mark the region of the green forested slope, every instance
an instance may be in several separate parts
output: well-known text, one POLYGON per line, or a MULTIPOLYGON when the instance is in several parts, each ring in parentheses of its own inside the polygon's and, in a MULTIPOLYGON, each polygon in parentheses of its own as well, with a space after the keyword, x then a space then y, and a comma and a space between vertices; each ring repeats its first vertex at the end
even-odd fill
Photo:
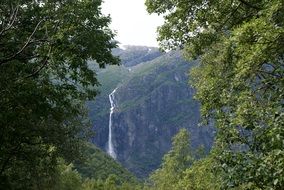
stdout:
POLYGON ((135 183, 137 179, 128 171, 113 159, 104 152, 92 144, 88 144, 88 148, 84 151, 86 151, 84 162, 77 162, 75 163, 75 167, 79 173, 80 173, 83 178, 91 178, 104 181, 110 176, 113 175, 117 177, 117 180, 120 185, 124 182, 135 183))

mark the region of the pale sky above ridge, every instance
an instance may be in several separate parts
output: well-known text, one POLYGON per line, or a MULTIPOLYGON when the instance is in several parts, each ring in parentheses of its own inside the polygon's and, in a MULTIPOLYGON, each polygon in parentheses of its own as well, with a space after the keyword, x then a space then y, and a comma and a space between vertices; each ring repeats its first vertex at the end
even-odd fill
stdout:
POLYGON ((146 10, 146 8, 144 4, 145 0, 104 0, 102 7, 102 12, 106 15, 110 14, 112 19, 112 23, 110 27, 117 32, 116 40, 117 40, 123 45, 136 45, 153 46, 157 47, 158 45, 156 38, 157 38, 156 29, 158 26, 162 25, 163 21, 163 17, 156 15, 149 15, 146 10))

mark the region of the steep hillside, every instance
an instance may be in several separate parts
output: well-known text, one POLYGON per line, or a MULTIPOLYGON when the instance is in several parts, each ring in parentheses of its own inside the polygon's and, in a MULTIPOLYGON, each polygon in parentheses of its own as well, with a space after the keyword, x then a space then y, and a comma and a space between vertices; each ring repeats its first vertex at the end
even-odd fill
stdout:
MULTIPOLYGON (((130 67, 125 65, 118 67, 110 67, 98 73, 98 77, 102 85, 101 94, 95 102, 89 102, 90 116, 97 134, 93 141, 101 148, 107 150, 110 105, 108 96, 116 87, 117 89, 114 95, 114 99, 116 106, 113 116, 112 139, 117 158, 123 165, 136 175, 140 177, 145 177, 152 171, 158 167, 161 162, 162 156, 170 149, 172 136, 174 136, 180 128, 186 128, 191 132, 192 146, 195 147, 202 145, 208 150, 212 144, 213 136, 213 128, 197 127, 199 119, 199 105, 193 98, 194 91, 188 84, 188 71, 195 63, 189 64, 182 59, 179 52, 170 52, 165 54, 161 54, 154 58, 149 56, 146 62, 141 62, 130 67)), ((134 60, 129 59, 124 61, 123 56, 129 58, 128 53, 138 51, 141 57, 141 51, 145 53, 144 58, 153 49, 146 51, 143 46, 140 52, 138 46, 133 49, 129 46, 130 50, 119 50, 121 57, 123 63, 135 62, 137 56, 132 56, 134 60)))

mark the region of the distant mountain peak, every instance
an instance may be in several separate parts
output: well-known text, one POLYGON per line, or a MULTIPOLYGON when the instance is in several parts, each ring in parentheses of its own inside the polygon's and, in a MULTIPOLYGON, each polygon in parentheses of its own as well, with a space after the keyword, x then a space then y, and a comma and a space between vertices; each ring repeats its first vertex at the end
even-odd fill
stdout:
POLYGON ((114 55, 120 57, 120 58, 122 61, 122 65, 126 66, 127 67, 131 67, 139 64, 145 62, 153 60, 158 57, 159 57, 164 54, 158 49, 160 48, 154 47, 141 46, 133 45, 123 45, 118 48, 114 49, 113 52, 114 55))

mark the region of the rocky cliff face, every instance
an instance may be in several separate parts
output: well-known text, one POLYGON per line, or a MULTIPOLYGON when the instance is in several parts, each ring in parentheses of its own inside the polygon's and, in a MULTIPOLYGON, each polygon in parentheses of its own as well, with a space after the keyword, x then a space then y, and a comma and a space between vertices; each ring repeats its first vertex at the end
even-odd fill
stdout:
MULTIPOLYGON (((94 139, 94 143, 105 150, 108 139, 108 133, 109 111, 110 105, 108 101, 108 97, 104 97, 114 89, 114 86, 118 87, 113 97, 117 107, 114 111, 112 121, 113 121, 112 140, 118 161, 135 174, 140 177, 145 177, 152 171, 158 167, 161 161, 162 156, 170 149, 171 143, 171 138, 182 128, 187 128, 191 133, 191 140, 193 148, 203 145, 208 150, 212 144, 213 138, 213 129, 206 127, 198 127, 199 117, 199 104, 193 99, 194 91, 188 84, 188 71, 194 63, 189 64, 183 60, 178 52, 171 52, 157 56, 158 52, 152 52, 156 54, 150 58, 145 62, 141 62, 130 67, 121 66, 128 72, 122 71, 124 77, 120 77, 110 90, 104 89, 100 97, 97 98, 98 103, 89 102, 89 106, 91 111, 91 116, 97 135, 94 139)), ((108 77, 114 77, 113 75, 108 77)))

